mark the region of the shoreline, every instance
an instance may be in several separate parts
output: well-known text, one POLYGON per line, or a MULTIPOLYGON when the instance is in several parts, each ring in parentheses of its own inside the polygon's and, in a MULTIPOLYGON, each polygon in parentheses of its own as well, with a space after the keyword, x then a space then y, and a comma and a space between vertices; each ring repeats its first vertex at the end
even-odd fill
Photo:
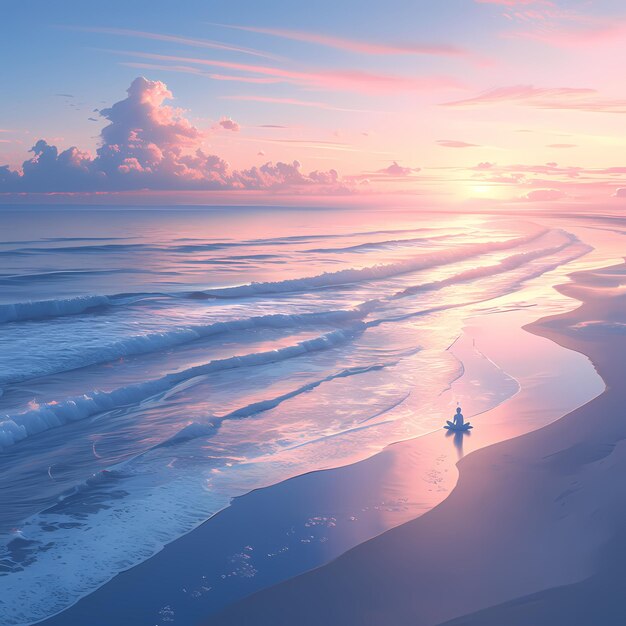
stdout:
MULTIPOLYGON (((613 472, 621 474, 626 465, 626 454, 618 445, 626 436, 626 424, 620 423, 619 413, 626 402, 626 392, 621 391, 626 334, 574 331, 571 326, 595 320, 623 317, 625 273, 624 265, 572 274, 573 283, 560 287, 561 292, 584 303, 571 312, 543 318, 527 326, 528 331, 590 358, 607 388, 597 397, 545 427, 483 449, 460 460, 458 485, 445 501, 421 517, 354 548, 330 564, 244 600, 205 624, 386 624, 429 626, 451 621, 449 625, 554 624, 555 615, 563 614, 555 588, 575 589, 584 595, 585 581, 595 581, 590 589, 598 591, 597 577, 616 565, 604 556, 607 545, 620 539, 618 527, 626 521, 626 499, 609 479, 613 472), (552 614, 542 614, 542 607, 550 607, 552 614)), ((619 607, 621 620, 623 624, 626 609, 619 607)))
MULTIPOLYGON (((447 497, 457 482, 455 463, 463 451, 443 430, 394 444, 371 457, 352 464, 302 475, 236 498, 231 505, 193 531, 168 545, 152 558, 120 574, 96 591, 84 597, 71 607, 38 623, 48 626, 80 625, 87 620, 94 626, 129 619, 136 626, 174 622, 193 624, 250 594, 323 565, 350 549, 429 511, 447 497), (203 567, 205 558, 224 563, 226 580, 207 580, 203 567)), ((564 414, 554 406, 551 415, 537 411, 536 401, 523 409, 514 425, 506 423, 507 408, 512 401, 523 407, 537 388, 516 394, 476 417, 481 423, 479 434, 464 441, 467 452, 542 426, 564 414)), ((489 338, 487 330, 500 324, 527 338, 518 319, 528 319, 528 310, 517 310, 493 316, 485 315, 470 319, 466 332, 466 344, 472 336, 489 357, 482 356, 486 365, 498 347, 498 337, 489 338)), ((541 337, 531 344, 555 364, 572 361, 572 355, 541 337)), ((470 386, 478 374, 475 370, 461 378, 462 384, 470 386)), ((531 381, 529 388, 544 385, 547 394, 547 381, 531 381)))

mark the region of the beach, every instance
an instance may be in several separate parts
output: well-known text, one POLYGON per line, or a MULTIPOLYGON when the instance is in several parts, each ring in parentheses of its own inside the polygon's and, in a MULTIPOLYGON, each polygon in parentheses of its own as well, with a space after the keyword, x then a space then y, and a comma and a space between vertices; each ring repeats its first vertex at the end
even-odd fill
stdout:
POLYGON ((624 293, 626 267, 620 266, 573 275, 573 282, 559 288, 570 297, 583 301, 581 306, 570 313, 542 319, 526 329, 589 357, 608 387, 600 396, 544 428, 471 454, 459 462, 459 483, 447 499, 429 513, 356 548, 329 565, 250 598, 206 623, 215 624, 290 623, 429 624, 623 624, 625 612, 615 594, 614 576, 622 570, 614 550, 622 548, 626 503, 619 481, 625 461, 622 445, 626 432, 623 416, 624 293))
MULTIPOLYGON (((523 328, 539 319, 571 310, 571 293, 553 290, 571 273, 606 264, 620 244, 619 233, 597 250, 598 229, 614 224, 601 218, 572 220, 567 231, 545 219, 470 217, 466 234, 439 217, 402 216, 404 231, 381 231, 383 216, 373 213, 368 228, 354 234, 331 212, 307 234, 292 237, 283 212, 276 215, 265 238, 191 239, 188 235, 232 219, 218 212, 178 214, 175 234, 170 212, 133 214, 126 221, 130 242, 117 230, 102 230, 106 212, 80 214, 73 238, 37 244, 5 243, 7 258, 27 257, 33 263, 7 282, 12 300, 34 285, 58 295, 57 300, 0 305, 6 339, 15 343, 14 370, 5 369, 2 467, 8 479, 2 517, 5 596, 0 602, 9 624, 102 625, 132 621, 133 625, 198 624, 217 619, 223 610, 245 611, 248 603, 328 571, 411 524, 422 524, 454 504, 465 483, 465 469, 494 445, 542 429, 602 393, 605 385, 585 354, 523 328), (441 428, 459 406, 475 428, 465 436, 453 435, 441 428), (132 266, 125 292, 110 294, 118 265, 132 266), (66 269, 104 254, 108 270, 66 269), (80 239, 95 220, 106 240, 80 239), (44 281, 36 270, 41 258, 56 263, 44 281), (163 225, 148 241, 143 231, 146 218, 163 225), (197 261, 213 266, 210 285, 197 261), (283 277, 282 264, 289 262, 296 277, 283 277), (264 271, 266 282, 250 281, 264 271), (277 270, 267 257, 280 260, 277 270)), ((498 603, 499 598, 445 615, 439 621, 498 603)), ((480 478, 488 500, 495 476, 480 478)), ((250 220, 267 221, 267 211, 249 211, 250 220)), ((424 581, 424 593, 438 593, 424 581)))
POLYGON ((52 2, 4 3, 4 97, 0 99, 0 626, 626 626, 626 610, 620 605, 626 580, 625 393, 626 349, 626 181, 623 76, 626 24, 623 0, 427 0, 280 2, 52 2))

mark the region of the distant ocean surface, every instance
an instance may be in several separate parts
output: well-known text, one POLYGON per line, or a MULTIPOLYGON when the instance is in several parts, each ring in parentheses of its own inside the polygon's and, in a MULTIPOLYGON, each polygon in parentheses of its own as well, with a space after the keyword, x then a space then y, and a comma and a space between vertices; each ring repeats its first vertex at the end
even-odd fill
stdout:
MULTIPOLYGON (((590 251, 571 233, 526 220, 373 211, 245 209, 51 210, 0 211, 0 617, 3 624, 25 624, 58 612, 121 571, 147 558, 227 505, 233 497, 311 470, 337 466, 373 455, 390 443, 434 431, 451 408, 440 397, 463 368, 448 349, 463 330, 463 319, 500 296, 523 290, 530 284, 549 295, 552 283, 545 275, 590 251)), ((485 410, 505 399, 492 392, 473 399, 472 413, 485 410)))

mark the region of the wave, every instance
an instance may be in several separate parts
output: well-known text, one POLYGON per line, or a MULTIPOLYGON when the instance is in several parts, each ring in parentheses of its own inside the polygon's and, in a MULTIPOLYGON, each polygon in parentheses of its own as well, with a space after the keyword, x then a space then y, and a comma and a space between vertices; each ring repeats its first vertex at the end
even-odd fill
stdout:
POLYGON ((155 353, 217 335, 259 328, 279 329, 306 326, 337 326, 362 318, 367 312, 367 306, 352 309, 298 314, 272 314, 185 327, 133 336, 112 343, 108 345, 86 348, 75 354, 62 353, 58 360, 49 360, 26 373, 8 373, 0 377, 0 384, 12 383, 89 366, 115 361, 121 358, 155 353))
POLYGON ((223 416, 213 417, 205 422, 193 422, 182 429, 177 433, 161 443, 156 445, 153 449, 172 446, 198 438, 212 436, 224 421, 235 419, 244 419, 275 408, 285 401, 311 391, 325 383, 338 379, 354 376, 374 371, 379 371, 396 364, 396 362, 349 368, 315 381, 310 382, 284 394, 270 399, 259 401, 233 411, 223 416))
POLYGON ((139 273, 146 274, 163 275, 176 274, 171 272, 161 272, 144 269, 126 268, 122 269, 82 270, 81 269, 67 270, 59 270, 29 274, 6 274, 0 275, 0 284, 13 285, 13 284, 37 282, 42 281, 51 281, 59 279, 84 278, 91 276, 118 274, 135 274, 139 273))
POLYGON ((25 412, 6 416, 0 422, 0 449, 10 446, 28 437, 71 422, 82 420, 97 414, 140 403, 154 397, 172 390, 178 385, 196 377, 236 368, 264 365, 331 348, 347 341, 366 328, 364 323, 356 323, 350 329, 336 330, 315 338, 303 341, 293 345, 274 350, 215 360, 177 372, 168 374, 158 379, 129 385, 107 392, 96 390, 58 402, 51 402, 41 405, 37 405, 25 412))
MULTIPOLYGON (((177 328, 133 336, 105 345, 82 350, 77 355, 63 354, 57 362, 47 361, 36 371, 7 373, 0 382, 11 383, 79 368, 113 361, 126 357, 154 353, 217 335, 259 328, 285 328, 315 325, 340 325, 361 319, 385 302, 404 297, 510 271, 526 263, 544 256, 556 253, 579 241, 572 235, 562 233, 567 239, 558 246, 527 251, 507 257, 495 264, 476 267, 441 280, 409 287, 386 298, 367 301, 352 309, 298 314, 273 314, 177 328)), ((129 303, 154 294, 120 294, 112 297, 98 296, 60 301, 52 301, 0 306, 0 321, 35 319, 56 315, 69 315, 103 307, 129 303)))
POLYGON ((437 240, 446 240, 455 238, 461 236, 461 234, 454 234, 450 235, 444 235, 428 237, 421 237, 402 239, 395 239, 379 241, 366 242, 344 247, 308 249, 302 251, 308 253, 333 253, 354 252, 370 250, 386 249, 392 247, 413 244, 428 243, 437 240))
MULTIPOLYGON (((154 353, 221 334, 234 333, 257 328, 295 328, 314 325, 340 326, 363 318, 384 304, 396 299, 510 271, 539 258, 559 252, 578 241, 573 235, 562 233, 567 239, 560 245, 532 250, 509 256, 495 264, 476 267, 441 280, 412 286, 385 298, 366 301, 352 309, 296 314, 272 314, 185 327, 181 327, 129 337, 106 345, 83 349, 77 354, 64 353, 55 361, 46 361, 35 371, 8 373, 1 378, 0 383, 13 383, 42 376, 113 361, 126 357, 154 353)), ((56 302, 29 303, 15 310, 15 305, 7 305, 4 310, 0 306, 0 321, 15 319, 34 319, 56 314, 70 314, 115 304, 136 301, 140 297, 136 294, 121 294, 111 297, 100 296, 56 302)), ((433 311, 428 309, 416 313, 423 314, 433 311)))
MULTIPOLYGON (((480 303, 488 301, 510 292, 522 284, 583 256, 593 250, 592 246, 577 241, 573 244, 563 245, 562 250, 570 250, 569 254, 543 265, 528 273, 519 277, 503 291, 487 293, 477 299, 434 306, 429 308, 389 317, 371 320, 367 322, 367 327, 375 327, 383 324, 401 321, 415 317, 480 303)), ((392 298, 408 295, 402 291, 392 298)))
MULTIPOLYGON (((70 246, 34 247, 19 248, 0 251, 0 255, 4 256, 21 255, 32 255, 56 253, 70 253, 87 254, 113 252, 127 252, 137 250, 150 250, 155 249, 151 246, 146 244, 137 244, 129 243, 125 244, 109 243, 93 244, 70 246)), ((48 242, 63 241, 74 241, 74 239, 49 239, 48 242)), ((99 241, 94 239, 93 241, 99 241)))
POLYGON ((311 242, 322 239, 348 238, 358 236, 392 234, 405 234, 424 231, 430 231, 432 229, 410 229, 406 230, 368 231, 359 233, 292 236, 239 241, 225 240, 217 240, 209 241, 201 239, 185 238, 174 239, 171 246, 166 242, 159 244, 135 243, 109 243, 112 242, 133 239, 129 237, 113 237, 109 238, 87 237, 71 237, 45 238, 37 240, 24 240, 9 242, 0 242, 0 245, 17 245, 49 243, 94 242, 87 244, 46 247, 33 245, 29 247, 16 248, 0 251, 0 256, 18 256, 57 253, 78 254, 95 254, 114 252, 135 252, 186 253, 221 250, 245 247, 265 246, 270 245, 277 246, 311 242))
POLYGON ((261 295, 299 292, 349 284, 365 281, 384 279, 407 273, 460 261, 474 256, 516 247, 529 243, 547 233, 548 229, 540 228, 528 235, 507 240, 465 245, 432 253, 425 253, 414 258, 394 263, 379 265, 356 269, 350 268, 333 272, 327 272, 316 276, 273 282, 251 283, 238 286, 211 289, 200 292, 193 292, 187 295, 196 298, 232 298, 251 297, 261 295))
POLYGON ((45 318, 79 314, 95 308, 110 306, 112 302, 108 296, 95 295, 93 296, 84 296, 66 299, 37 301, 11 304, 0 304, 0 323, 19 321, 35 320, 45 318))
MULTIPOLYGON (((389 277, 438 265, 453 262, 484 253, 515 247, 534 240, 548 231, 543 229, 526 236, 504 241, 462 246, 432 254, 424 254, 412 259, 391 264, 356 269, 350 268, 315 276, 275 282, 258 283, 179 294, 142 293, 109 295, 92 295, 63 299, 4 304, 0 304, 0 323, 35 320, 79 314, 109 306, 129 303, 120 301, 122 297, 135 301, 147 296, 178 297, 182 296, 194 299, 223 298, 233 298, 273 293, 296 292, 389 277)), ((82 270, 60 271, 29 275, 0 275, 0 284, 46 279, 65 278, 77 275, 120 273, 135 271, 119 269, 115 270, 82 270)), ((419 241, 420 238, 361 244, 348 249, 393 243, 419 241)), ((379 233, 391 233, 408 231, 375 231, 379 233)), ((298 239, 292 236, 286 240, 298 239)))
POLYGON ((395 294, 393 298, 399 298, 430 290, 434 290, 451 285, 510 271, 519 267, 531 261, 560 252, 574 244, 579 243, 579 239, 575 235, 561 231, 562 235, 566 237, 566 241, 560 245, 523 252, 505 258, 495 264, 475 267, 447 278, 409 287, 395 294))
POLYGON ((133 292, 110 295, 89 295, 67 298, 4 304, 0 304, 0 323, 33 321, 37 320, 77 315, 93 311, 100 311, 109 307, 132 304, 144 299, 158 297, 169 297, 168 294, 156 292, 133 292))
MULTIPOLYGON (((288 243, 305 243, 310 241, 334 239, 341 239, 360 236, 370 236, 433 232, 444 230, 442 228, 432 228, 421 228, 399 229, 366 231, 347 233, 334 233, 318 234, 296 235, 271 238, 263 238, 240 241, 224 240, 215 240, 207 245, 218 245, 224 247, 232 247, 262 245, 281 245, 283 242, 288 243)), ((172 241, 185 242, 197 242, 193 245, 200 245, 207 242, 205 240, 194 238, 179 238, 172 241)))

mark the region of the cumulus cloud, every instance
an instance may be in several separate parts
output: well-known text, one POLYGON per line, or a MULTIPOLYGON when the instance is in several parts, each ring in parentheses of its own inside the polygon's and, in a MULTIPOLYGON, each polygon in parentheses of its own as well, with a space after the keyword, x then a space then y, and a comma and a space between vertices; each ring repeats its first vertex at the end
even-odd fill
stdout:
MULTIPOLYGON (((6 166, 0 168, 0 192, 65 192, 142 190, 278 189, 304 185, 341 186, 337 171, 303 173, 299 162, 268 164, 247 170, 231 170, 227 162, 218 156, 206 153, 202 146, 207 134, 195 126, 186 118, 184 110, 165 104, 173 96, 164 83, 140 77, 134 80, 127 91, 127 97, 108 108, 102 109, 99 114, 110 123, 101 130, 100 145, 95 156, 74 147, 61 151, 41 138, 32 148, 32 157, 23 163, 21 172, 12 171, 6 166)), ((236 122, 223 118, 222 122, 229 122, 230 130, 238 129, 236 122)))
POLYGON ((230 118, 224 117, 220 119, 219 124, 223 129, 229 130, 237 133, 240 129, 240 125, 235 121, 230 118))
POLYGON ((233 172, 231 184, 233 188, 244 189, 279 189, 283 187, 294 187, 306 185, 339 185, 339 176, 337 171, 333 169, 326 172, 320 171, 314 171, 308 174, 302 173, 300 161, 295 160, 291 163, 267 163, 259 167, 255 166, 249 169, 233 172))

